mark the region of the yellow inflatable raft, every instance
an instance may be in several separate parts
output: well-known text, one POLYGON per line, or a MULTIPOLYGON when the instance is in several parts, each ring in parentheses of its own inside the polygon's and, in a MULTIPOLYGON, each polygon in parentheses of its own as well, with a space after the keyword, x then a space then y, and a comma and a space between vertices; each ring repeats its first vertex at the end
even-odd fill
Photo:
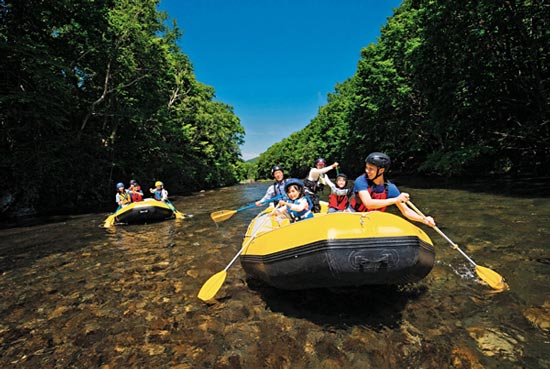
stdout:
POLYGON ((432 269, 435 256, 432 242, 425 232, 401 217, 388 213, 375 211, 367 213, 319 213, 313 218, 290 224, 289 220, 272 214, 273 207, 257 215, 250 224, 243 241, 244 250, 240 258, 241 263, 248 276, 278 288, 292 290, 315 288, 407 283, 416 282, 424 278, 432 269))

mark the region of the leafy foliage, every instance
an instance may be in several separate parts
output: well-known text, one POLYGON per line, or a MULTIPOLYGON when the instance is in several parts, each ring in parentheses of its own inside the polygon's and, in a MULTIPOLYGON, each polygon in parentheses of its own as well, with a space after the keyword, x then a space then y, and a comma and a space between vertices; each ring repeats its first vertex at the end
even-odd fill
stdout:
POLYGON ((14 196, 16 202, 12 205, 42 211, 52 209, 96 208, 98 202, 112 201, 114 183, 135 178, 146 188, 158 179, 163 179, 171 193, 186 192, 198 189, 233 184, 246 175, 239 148, 245 132, 230 106, 214 100, 214 89, 196 81, 190 61, 175 43, 182 36, 176 25, 167 26, 167 14, 157 11, 157 0, 14 1, 0 1, 0 45, 1 83, 0 107, 2 188, 14 196))
POLYGON ((420 172, 449 176, 499 173, 548 175, 550 168, 545 164, 550 158, 550 99, 549 95, 550 21, 550 8, 544 1, 520 0, 497 2, 486 0, 473 2, 405 0, 382 29, 379 41, 363 48, 355 75, 339 86, 308 126, 269 148, 258 160, 259 174, 267 177, 271 165, 280 164, 289 169, 291 175, 304 176, 304 163, 311 165, 313 157, 324 156, 340 162, 344 171, 357 174, 362 171, 364 158, 370 151, 385 151, 394 159, 393 168, 406 172, 420 172))

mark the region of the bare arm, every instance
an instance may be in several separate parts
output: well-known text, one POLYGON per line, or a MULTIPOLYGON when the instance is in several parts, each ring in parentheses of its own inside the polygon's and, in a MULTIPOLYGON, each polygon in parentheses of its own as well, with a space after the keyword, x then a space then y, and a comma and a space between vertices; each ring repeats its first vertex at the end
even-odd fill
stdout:
POLYGON ((138 189, 132 186, 131 188, 130 186, 130 192, 134 194, 139 194, 143 196, 143 193, 141 189, 138 190, 138 189))
POLYGON ((329 176, 324 176, 326 177, 322 178, 322 182, 330 187, 333 192, 335 192, 337 191, 337 187, 336 186, 328 177, 329 176))
POLYGON ((433 218, 431 216, 423 217, 418 214, 410 208, 407 206, 405 202, 399 202, 395 204, 399 209, 401 211, 402 215, 406 217, 407 219, 425 224, 431 227, 435 227, 435 222, 433 218))
POLYGON ((255 202, 256 206, 261 206, 264 202, 265 201, 275 196, 275 189, 274 185, 270 185, 266 191, 266 194, 259 200, 255 202))
POLYGON ((319 168, 311 168, 310 173, 309 171, 308 179, 314 181, 318 180, 320 174, 324 174, 337 167, 338 167, 338 163, 336 162, 331 165, 323 168, 317 169, 319 168))
POLYGON ((279 203, 279 206, 284 206, 286 210, 286 207, 287 205, 290 209, 291 210, 299 212, 309 208, 308 201, 301 201, 297 204, 293 204, 283 200, 282 199, 279 203))

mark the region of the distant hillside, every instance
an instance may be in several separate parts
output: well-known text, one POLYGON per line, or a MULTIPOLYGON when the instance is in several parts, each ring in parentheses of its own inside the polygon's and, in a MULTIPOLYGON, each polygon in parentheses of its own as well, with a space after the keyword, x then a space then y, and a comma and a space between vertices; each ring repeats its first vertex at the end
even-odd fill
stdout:
POLYGON ((255 158, 250 159, 244 162, 254 164, 258 161, 259 157, 255 157, 255 158))

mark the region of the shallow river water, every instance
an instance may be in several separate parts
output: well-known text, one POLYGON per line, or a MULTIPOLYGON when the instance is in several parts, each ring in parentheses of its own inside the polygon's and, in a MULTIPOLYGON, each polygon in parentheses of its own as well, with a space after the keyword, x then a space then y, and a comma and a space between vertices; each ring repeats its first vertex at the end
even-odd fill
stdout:
POLYGON ((240 185, 173 199, 177 209, 194 217, 147 225, 114 227, 106 230, 100 227, 108 214, 88 214, 0 230, 0 368, 325 368, 550 368, 550 199, 544 190, 525 195, 534 184, 525 182, 521 196, 479 191, 488 187, 479 183, 469 189, 446 187, 428 189, 397 181, 401 190, 409 192, 414 203, 427 214, 433 215, 441 229, 480 265, 490 268, 504 276, 511 289, 498 293, 478 282, 469 262, 434 231, 424 227, 436 246, 436 263, 431 273, 420 283, 404 286, 291 292, 276 290, 247 279, 239 263, 234 264, 217 296, 218 302, 209 306, 195 297, 203 283, 212 275, 222 270, 237 252, 248 223, 258 211, 254 209, 243 211, 216 225, 208 215, 219 209, 235 209, 261 198, 269 183, 240 185))

